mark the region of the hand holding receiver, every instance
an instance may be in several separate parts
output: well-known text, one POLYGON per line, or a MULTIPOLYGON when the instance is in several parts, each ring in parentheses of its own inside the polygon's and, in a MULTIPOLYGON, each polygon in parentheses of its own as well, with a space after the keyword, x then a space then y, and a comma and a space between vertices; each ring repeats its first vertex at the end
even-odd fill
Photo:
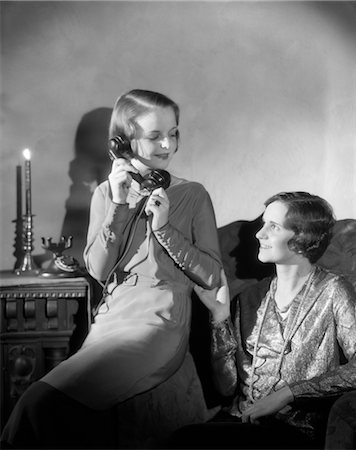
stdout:
POLYGON ((112 199, 114 203, 124 204, 126 201, 128 193, 132 180, 132 174, 137 173, 137 169, 134 168, 127 159, 122 158, 118 158, 113 161, 111 173, 110 171, 109 177, 108 177, 112 194, 112 199))
MULTIPOLYGON (((136 157, 131 147, 131 144, 127 137, 122 135, 117 135, 110 139, 108 145, 108 152, 109 156, 112 161, 125 159, 128 163, 127 170, 131 176, 130 181, 133 179, 140 184, 141 190, 145 195, 149 195, 154 190, 160 187, 166 189, 170 186, 171 178, 169 172, 161 169, 153 169, 150 173, 143 177, 134 166, 130 164, 130 161, 136 157)), ((125 190, 128 190, 126 182, 125 190)), ((124 196, 126 202, 127 192, 126 193, 126 197, 124 196)))
POLYGON ((217 322, 221 322, 227 319, 230 315, 230 298, 228 285, 226 276, 222 268, 220 278, 220 287, 209 290, 203 288, 197 285, 194 286, 194 290, 204 305, 208 308, 212 315, 213 320, 217 322))
POLYGON ((145 210, 147 215, 153 214, 152 223, 152 230, 154 231, 159 229, 168 223, 169 209, 170 203, 167 195, 164 189, 161 186, 160 188, 153 190, 147 202, 145 210))

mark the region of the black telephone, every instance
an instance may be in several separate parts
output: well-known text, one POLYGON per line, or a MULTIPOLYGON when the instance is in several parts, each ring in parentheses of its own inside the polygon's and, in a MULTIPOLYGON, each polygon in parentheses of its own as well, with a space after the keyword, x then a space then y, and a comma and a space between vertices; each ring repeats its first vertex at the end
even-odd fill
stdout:
MULTIPOLYGON (((159 169, 153 169, 149 174, 144 177, 139 174, 132 172, 130 174, 134 180, 140 184, 141 188, 149 192, 151 192, 155 189, 162 187, 166 189, 169 187, 171 179, 169 172, 159 169)), ((108 144, 109 148, 108 151, 110 159, 113 160, 119 158, 131 159, 134 155, 132 151, 130 141, 126 137, 121 135, 117 135, 110 139, 108 144)))

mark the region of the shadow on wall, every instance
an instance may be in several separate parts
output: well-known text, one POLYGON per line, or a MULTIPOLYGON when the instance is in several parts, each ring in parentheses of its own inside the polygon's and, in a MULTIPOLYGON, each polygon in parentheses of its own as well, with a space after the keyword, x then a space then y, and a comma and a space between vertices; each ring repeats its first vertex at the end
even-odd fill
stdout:
POLYGON ((75 158, 70 162, 69 171, 69 175, 72 182, 68 199, 66 201, 66 212, 62 227, 61 236, 73 236, 72 247, 67 252, 72 256, 84 267, 83 253, 86 242, 86 238, 89 221, 90 204, 92 195, 95 189, 100 183, 106 179, 110 171, 111 162, 107 154, 108 131, 112 109, 105 107, 100 107, 85 114, 82 118, 78 126, 75 139, 75 158))
POLYGON ((266 277, 271 276, 274 272, 274 265, 260 262, 257 257, 259 245, 256 234, 263 226, 262 215, 251 221, 239 220, 231 223, 218 229, 219 240, 222 256, 222 260, 227 278, 229 283, 230 293, 233 297, 249 285, 266 277))

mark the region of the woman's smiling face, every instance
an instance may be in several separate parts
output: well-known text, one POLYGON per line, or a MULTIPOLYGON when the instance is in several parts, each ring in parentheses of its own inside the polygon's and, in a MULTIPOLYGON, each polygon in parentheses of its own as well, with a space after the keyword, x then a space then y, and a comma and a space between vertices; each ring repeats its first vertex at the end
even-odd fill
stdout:
POLYGON ((139 116, 136 120, 136 127, 137 131, 136 136, 131 142, 131 144, 135 154, 135 158, 148 167, 155 169, 166 169, 171 161, 173 156, 177 149, 178 141, 178 127, 174 110, 170 107, 157 107, 146 114, 139 116))
POLYGON ((267 206, 263 215, 264 226, 257 232, 256 236, 260 244, 258 258, 261 262, 280 264, 294 264, 299 256, 288 248, 288 243, 295 233, 291 230, 284 227, 286 216, 288 209, 284 203, 276 201, 267 206))

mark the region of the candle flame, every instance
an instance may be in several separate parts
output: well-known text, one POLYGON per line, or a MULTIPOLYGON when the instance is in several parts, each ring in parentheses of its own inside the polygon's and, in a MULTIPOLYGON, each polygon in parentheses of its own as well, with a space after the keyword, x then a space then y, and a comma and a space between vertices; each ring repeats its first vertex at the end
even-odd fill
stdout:
POLYGON ((27 148, 23 150, 23 155, 26 160, 30 160, 31 158, 31 153, 29 149, 27 148))

